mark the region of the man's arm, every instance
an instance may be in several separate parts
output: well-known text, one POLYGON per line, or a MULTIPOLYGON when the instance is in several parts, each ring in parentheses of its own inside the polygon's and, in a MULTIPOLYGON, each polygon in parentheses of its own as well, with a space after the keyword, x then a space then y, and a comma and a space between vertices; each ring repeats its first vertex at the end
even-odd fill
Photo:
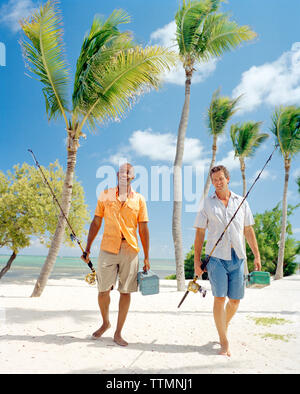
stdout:
POLYGON ((256 238, 254 230, 252 226, 245 226, 244 229, 244 234, 247 241, 253 253, 254 257, 254 262, 255 270, 259 271, 261 270, 261 266, 260 255, 256 238))
POLYGON ((139 222, 139 234, 143 248, 144 254, 144 265, 143 269, 147 271, 150 269, 149 256, 149 231, 147 222, 139 222))
POLYGON ((102 221, 103 218, 99 216, 94 216, 94 218, 90 226, 89 230, 87 243, 85 251, 87 254, 86 258, 85 258, 82 256, 81 255, 82 260, 88 263, 89 261, 90 250, 93 242, 97 235, 101 227, 102 221))
POLYGON ((203 273, 202 269, 201 268, 201 254, 205 236, 205 233, 206 229, 204 228, 197 228, 196 231, 194 246, 194 271, 196 276, 200 277, 203 273))

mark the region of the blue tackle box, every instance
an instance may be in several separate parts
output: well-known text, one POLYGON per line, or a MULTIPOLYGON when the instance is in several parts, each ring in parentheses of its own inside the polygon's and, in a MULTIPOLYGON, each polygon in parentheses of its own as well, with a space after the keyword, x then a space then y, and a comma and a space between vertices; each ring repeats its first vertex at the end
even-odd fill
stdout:
POLYGON ((150 270, 148 271, 139 271, 137 277, 138 284, 139 286, 139 290, 141 291, 142 295, 149 295, 158 294, 159 292, 159 279, 158 275, 157 275, 150 270))

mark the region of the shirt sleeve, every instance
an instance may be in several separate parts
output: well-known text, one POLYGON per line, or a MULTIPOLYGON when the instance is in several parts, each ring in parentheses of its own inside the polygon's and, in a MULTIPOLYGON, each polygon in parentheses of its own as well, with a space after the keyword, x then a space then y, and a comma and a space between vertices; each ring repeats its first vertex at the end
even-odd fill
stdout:
POLYGON ((148 215, 146 202, 143 196, 140 196, 139 207, 138 222, 148 222, 149 220, 148 215))
POLYGON ((194 227, 197 228, 206 228, 208 223, 208 217, 204 207, 198 212, 198 213, 195 220, 194 227))
POLYGON ((247 201, 245 201, 245 217, 244 226, 250 226, 255 224, 255 223, 251 210, 247 201))
POLYGON ((101 193, 98 200, 95 212, 95 216, 98 216, 102 218, 104 217, 104 204, 103 193, 101 193))

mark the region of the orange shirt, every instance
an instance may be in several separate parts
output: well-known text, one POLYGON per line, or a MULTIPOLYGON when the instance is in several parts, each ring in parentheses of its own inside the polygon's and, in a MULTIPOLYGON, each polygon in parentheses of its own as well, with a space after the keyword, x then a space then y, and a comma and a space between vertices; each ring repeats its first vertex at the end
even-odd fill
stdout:
POLYGON ((95 216, 103 217, 105 222, 103 236, 101 244, 101 249, 111 253, 118 254, 120 249, 123 236, 131 247, 138 253, 139 251, 137 235, 137 228, 138 222, 149 222, 146 203, 144 197, 139 193, 132 190, 124 203, 119 199, 117 186, 114 188, 106 189, 100 194, 95 212, 95 216))

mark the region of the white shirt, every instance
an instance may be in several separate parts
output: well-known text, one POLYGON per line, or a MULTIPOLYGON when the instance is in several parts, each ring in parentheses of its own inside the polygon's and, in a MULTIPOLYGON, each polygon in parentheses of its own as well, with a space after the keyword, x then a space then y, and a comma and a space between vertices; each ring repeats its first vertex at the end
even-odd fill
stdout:
MULTIPOLYGON (((244 198, 236 194, 231 191, 231 194, 226 208, 222 202, 215 193, 204 200, 203 207, 198 213, 195 222, 194 227, 208 229, 206 249, 206 254, 209 255, 225 228, 243 199, 244 198)), ((226 260, 231 260, 231 247, 233 247, 239 259, 246 258, 244 239, 244 227, 252 225, 255 223, 248 203, 246 199, 238 211, 235 217, 226 231, 218 245, 214 251, 212 256, 226 260)))

